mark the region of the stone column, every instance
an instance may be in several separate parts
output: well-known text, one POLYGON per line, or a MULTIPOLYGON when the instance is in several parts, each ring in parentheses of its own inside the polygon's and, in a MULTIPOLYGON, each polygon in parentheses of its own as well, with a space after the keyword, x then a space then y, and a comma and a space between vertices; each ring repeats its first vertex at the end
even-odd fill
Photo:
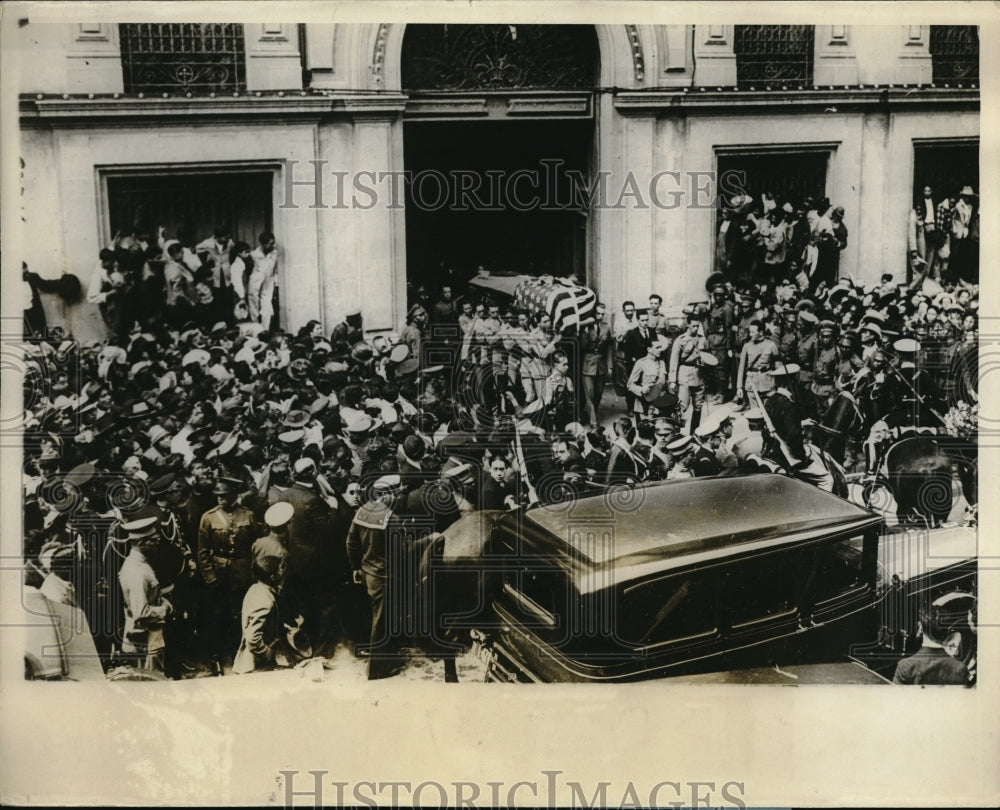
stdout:
POLYGON ((302 89, 302 70, 297 23, 250 23, 244 25, 246 44, 246 61, 247 89, 251 91, 302 89))
POLYGON ((79 23, 72 25, 72 41, 66 53, 67 91, 71 93, 110 93, 123 91, 123 76, 117 23, 79 23))
POLYGON ((735 86, 737 81, 736 57, 734 51, 734 25, 696 25, 695 30, 694 51, 696 67, 694 78, 695 85, 706 86, 735 86))
POLYGON ((346 280, 341 282, 343 291, 363 312, 367 330, 399 329, 406 312, 405 190, 402 182, 403 160, 402 104, 395 100, 372 99, 367 101, 348 102, 347 109, 353 121, 351 176, 345 182, 355 235, 354 266, 351 271, 355 287, 353 292, 346 280))

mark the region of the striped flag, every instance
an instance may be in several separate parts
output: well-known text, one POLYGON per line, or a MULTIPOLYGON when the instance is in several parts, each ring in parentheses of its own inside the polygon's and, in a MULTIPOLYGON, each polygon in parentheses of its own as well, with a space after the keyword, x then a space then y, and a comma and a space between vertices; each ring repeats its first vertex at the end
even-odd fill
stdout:
POLYGON ((544 312, 550 316, 554 331, 563 332, 569 327, 586 325, 595 321, 597 295, 588 288, 559 279, 553 280, 549 278, 531 278, 518 285, 514 295, 514 306, 525 311, 535 313, 544 312))

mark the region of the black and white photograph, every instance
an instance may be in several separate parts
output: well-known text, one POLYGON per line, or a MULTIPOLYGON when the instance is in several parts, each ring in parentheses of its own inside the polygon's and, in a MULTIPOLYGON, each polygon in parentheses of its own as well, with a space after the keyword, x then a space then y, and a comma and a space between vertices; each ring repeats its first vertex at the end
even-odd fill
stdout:
POLYGON ((996 7, 964 4, 825 4, 822 13, 786 4, 559 3, 297 4, 66 4, 8 3, 3 18, 3 659, 5 800, 16 803, 343 804, 745 807, 780 804, 994 804, 1000 797, 995 695, 996 558, 987 473, 996 419, 979 398, 997 339, 995 282, 980 255, 980 202, 996 205, 996 7), (637 754, 603 759, 590 745, 614 728, 637 754), (31 779, 17 768, 58 735, 60 753, 31 779), (830 754, 851 786, 809 774, 830 754), (801 768, 799 788, 777 793, 784 761, 801 768), (714 753, 685 750, 710 745, 729 723, 734 738, 714 753), (485 739, 495 772, 469 752, 485 739))

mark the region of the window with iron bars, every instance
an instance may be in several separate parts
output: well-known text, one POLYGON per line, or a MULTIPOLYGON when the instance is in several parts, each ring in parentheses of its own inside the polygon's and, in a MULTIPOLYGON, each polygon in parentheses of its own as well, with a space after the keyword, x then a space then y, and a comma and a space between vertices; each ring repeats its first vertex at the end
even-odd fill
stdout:
POLYGON ((769 86, 774 89, 785 87, 792 89, 812 87, 813 81, 814 26, 802 25, 752 25, 748 26, 735 26, 734 45, 737 70, 737 84, 742 90, 751 87, 763 89, 769 86))
POLYGON ((977 26, 930 26, 930 51, 932 59, 932 81, 936 84, 975 82, 979 77, 979 35, 977 26))
POLYGON ((182 23, 148 24, 119 24, 124 84, 125 92, 159 92, 182 91, 196 93, 241 91, 246 89, 246 64, 243 25, 228 23, 182 23))

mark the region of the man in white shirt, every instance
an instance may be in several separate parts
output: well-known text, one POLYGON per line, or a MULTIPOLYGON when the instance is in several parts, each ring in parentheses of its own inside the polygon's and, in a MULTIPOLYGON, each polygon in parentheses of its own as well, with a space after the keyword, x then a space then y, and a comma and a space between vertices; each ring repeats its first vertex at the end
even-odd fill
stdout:
POLYGON ((250 254, 254 264, 247 285, 247 301, 250 320, 260 323, 265 329, 269 329, 274 315, 274 296, 277 285, 277 269, 278 257, 275 236, 270 232, 265 232, 259 235, 259 246, 250 254))
POLYGON ((234 244, 230 234, 230 229, 223 226, 217 226, 213 232, 213 236, 204 240, 195 246, 195 254, 207 254, 206 258, 213 264, 212 273, 213 293, 231 286, 230 275, 230 251, 234 244))

